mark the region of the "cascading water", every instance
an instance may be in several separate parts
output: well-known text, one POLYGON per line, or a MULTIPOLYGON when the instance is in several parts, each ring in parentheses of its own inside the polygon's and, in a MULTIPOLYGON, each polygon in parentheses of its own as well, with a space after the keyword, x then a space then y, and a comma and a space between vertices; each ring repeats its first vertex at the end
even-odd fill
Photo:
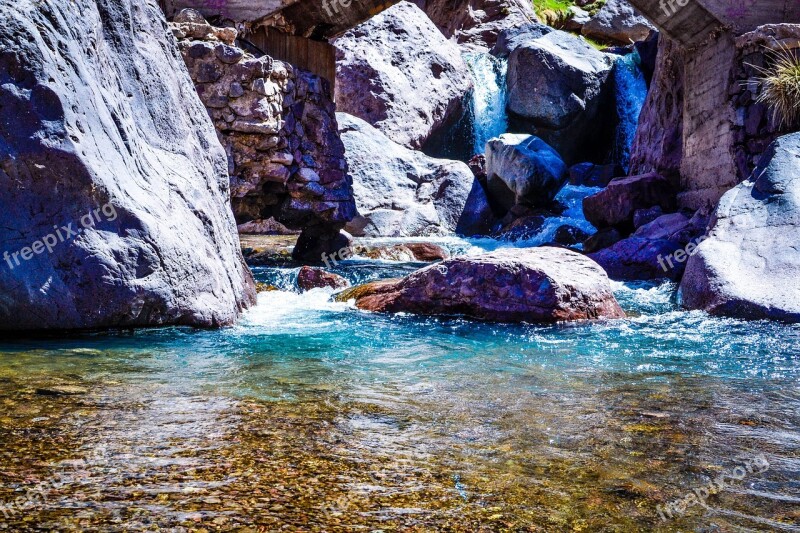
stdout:
POLYGON ((506 83, 507 61, 487 53, 474 52, 464 54, 464 58, 473 79, 474 85, 472 104, 474 148, 474 153, 483 155, 487 140, 506 132, 508 124, 506 112, 506 83))
POLYGON ((639 120, 639 116, 647 94, 647 83, 639 65, 641 61, 638 51, 634 52, 618 59, 614 71, 614 76, 616 99, 616 108, 618 120, 614 151, 614 159, 626 172, 629 170, 631 150, 639 120))

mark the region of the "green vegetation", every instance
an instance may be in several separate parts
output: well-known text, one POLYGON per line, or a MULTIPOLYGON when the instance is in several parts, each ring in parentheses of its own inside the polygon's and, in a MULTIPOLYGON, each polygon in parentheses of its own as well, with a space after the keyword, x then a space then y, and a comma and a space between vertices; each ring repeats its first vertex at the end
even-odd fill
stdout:
MULTIPOLYGON (((577 5, 575 1, 569 0, 532 0, 534 9, 542 22, 556 28, 562 29, 572 17, 571 7, 577 5)), ((591 15, 596 14, 605 4, 607 0, 596 0, 596 1, 581 8, 586 11, 591 15)))
POLYGON ((782 125, 794 126, 800 123, 800 59, 795 51, 783 49, 775 53, 775 60, 772 66, 761 70, 764 75, 760 80, 763 85, 763 90, 756 100, 765 104, 773 110, 774 119, 782 125))

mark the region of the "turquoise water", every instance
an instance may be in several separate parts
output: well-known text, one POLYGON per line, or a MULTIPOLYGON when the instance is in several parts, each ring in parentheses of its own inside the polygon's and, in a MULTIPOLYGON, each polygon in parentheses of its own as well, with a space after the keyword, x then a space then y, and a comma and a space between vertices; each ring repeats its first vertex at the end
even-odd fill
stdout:
MULTIPOLYGON (((32 522, 64 530, 266 530, 283 527, 289 530, 518 531, 797 531, 800 527, 800 369, 800 326, 713 318, 676 307, 674 284, 613 285, 628 320, 550 326, 485 324, 458 319, 374 315, 331 300, 329 291, 294 292, 295 269, 262 267, 254 270, 257 279, 284 289, 263 294, 238 326, 214 332, 172 328, 13 341, 0 344, 1 405, 0 504, 37 489, 46 495, 46 503, 0 517, 0 529, 33 530, 32 522), (663 522, 656 510, 758 454, 770 462, 768 471, 751 475, 682 515, 663 522), (66 384, 85 389, 76 396, 46 396, 34 390, 66 384)), ((420 265, 356 260, 343 262, 335 269, 353 282, 402 275, 420 265)), ((477 253, 481 243, 442 238, 441 243, 459 252, 477 253)))

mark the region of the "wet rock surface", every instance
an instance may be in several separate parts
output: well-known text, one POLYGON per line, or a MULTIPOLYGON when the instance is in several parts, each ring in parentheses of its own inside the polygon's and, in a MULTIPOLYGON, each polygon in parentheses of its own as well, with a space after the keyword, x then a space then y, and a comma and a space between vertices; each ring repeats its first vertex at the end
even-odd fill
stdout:
POLYGON ((537 137, 523 134, 504 134, 487 142, 486 163, 486 189, 492 200, 508 211, 517 204, 538 207, 548 206, 567 180, 567 169, 558 153, 546 143, 537 137))
POLYGON ((1 249, 13 259, 0 267, 0 330, 64 329, 183 324, 209 327, 233 323, 254 300, 253 280, 243 261, 228 200, 229 189, 224 152, 183 65, 163 15, 155 4, 113 0, 0 4, 4 17, 0 30, 2 84, 0 88, 0 201, 4 211, 1 249))
POLYGON ((328 272, 322 269, 308 266, 302 266, 298 274, 297 284, 301 291, 306 291, 318 288, 331 288, 338 289, 347 287, 351 284, 344 278, 336 274, 328 272))
POLYGON ((580 254, 559 248, 542 247, 540 248, 503 250, 479 256, 454 258, 418 271, 400 280, 386 280, 356 287, 337 296, 342 302, 353 298, 360 309, 379 312, 405 312, 430 315, 463 315, 484 320, 503 322, 553 322, 607 318, 621 318, 625 316, 613 295, 606 275, 598 265, 580 254))

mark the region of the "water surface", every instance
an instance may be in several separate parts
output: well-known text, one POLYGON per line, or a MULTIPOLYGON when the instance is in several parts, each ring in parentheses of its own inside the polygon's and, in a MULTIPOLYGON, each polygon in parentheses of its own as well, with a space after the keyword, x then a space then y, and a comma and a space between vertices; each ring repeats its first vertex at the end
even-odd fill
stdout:
MULTIPOLYGON (((630 316, 627 320, 550 326, 484 324, 458 319, 374 315, 329 300, 329 292, 293 293, 295 269, 257 267, 256 278, 284 289, 263 294, 238 326, 215 332, 176 328, 9 341, 0 344, 0 503, 20 501, 0 514, 0 529, 110 531, 148 530, 431 531, 800 531, 800 362, 797 355, 799 326, 712 318, 702 313, 681 311, 674 302, 674 285, 614 285, 619 300, 630 316), (681 497, 758 454, 770 462, 768 471, 750 475, 682 515, 664 522, 655 508, 681 497), (52 396, 60 390, 78 394, 52 396)), ((337 270, 354 281, 399 276, 419 265, 355 260, 339 263, 337 270)), ((468 252, 481 243, 445 240, 445 244, 468 252)))

